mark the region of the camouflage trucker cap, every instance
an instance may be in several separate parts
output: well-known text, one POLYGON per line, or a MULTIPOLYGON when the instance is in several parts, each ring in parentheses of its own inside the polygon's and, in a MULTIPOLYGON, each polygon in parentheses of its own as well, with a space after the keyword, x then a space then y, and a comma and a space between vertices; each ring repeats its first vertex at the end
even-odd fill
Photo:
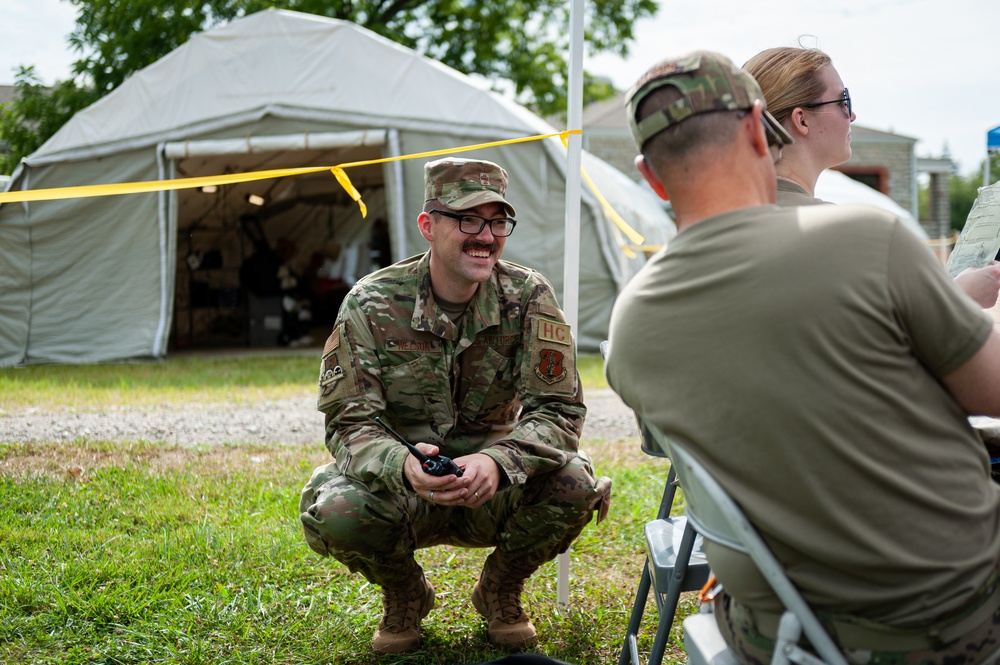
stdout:
POLYGON ((425 164, 425 200, 438 199, 444 205, 454 210, 466 210, 485 203, 496 202, 502 204, 508 216, 515 218, 516 214, 512 205, 504 198, 508 180, 507 172, 497 164, 487 161, 447 157, 425 164))
POLYGON ((752 76, 721 54, 700 50, 682 57, 662 61, 648 71, 627 93, 625 103, 632 134, 640 150, 650 138, 696 114, 712 112, 748 109, 757 98, 765 105, 762 120, 769 145, 787 145, 793 142, 792 137, 766 109, 766 102, 759 86, 752 76), (676 101, 637 122, 636 113, 641 102, 651 93, 664 86, 673 86, 681 96, 676 101))

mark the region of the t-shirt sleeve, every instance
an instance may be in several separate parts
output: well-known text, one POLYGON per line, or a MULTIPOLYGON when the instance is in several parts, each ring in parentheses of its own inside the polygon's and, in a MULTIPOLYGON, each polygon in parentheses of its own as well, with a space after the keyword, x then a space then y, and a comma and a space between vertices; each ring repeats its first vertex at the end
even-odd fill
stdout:
POLYGON ((969 359, 982 347, 993 328, 991 318, 955 284, 942 265, 917 236, 897 221, 893 230, 889 248, 888 276, 890 293, 904 329, 910 336, 915 355, 935 376, 941 377, 955 370, 969 359))

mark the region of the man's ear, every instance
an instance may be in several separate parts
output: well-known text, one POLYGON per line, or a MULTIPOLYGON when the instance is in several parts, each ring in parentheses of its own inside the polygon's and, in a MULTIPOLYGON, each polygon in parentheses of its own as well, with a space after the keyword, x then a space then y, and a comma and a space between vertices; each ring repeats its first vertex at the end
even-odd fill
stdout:
POLYGON ((754 101, 751 111, 742 121, 750 123, 749 131, 750 129, 751 142, 755 152, 760 156, 770 155, 766 132, 762 122, 763 104, 759 99, 754 101))
POLYGON ((417 220, 418 228, 421 234, 428 242, 432 242, 433 238, 433 229, 432 220, 430 214, 426 212, 421 212, 417 220))
POLYGON ((650 165, 646 161, 642 154, 635 156, 635 165, 656 194, 663 200, 669 200, 669 196, 665 186, 650 165))

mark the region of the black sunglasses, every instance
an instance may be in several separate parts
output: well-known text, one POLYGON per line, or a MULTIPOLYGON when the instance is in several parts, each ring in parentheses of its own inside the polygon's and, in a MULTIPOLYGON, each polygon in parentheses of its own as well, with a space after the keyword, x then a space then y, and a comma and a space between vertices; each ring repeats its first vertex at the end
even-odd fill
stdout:
POLYGON ((459 230, 463 233, 471 235, 477 235, 489 224, 492 235, 496 237, 505 237, 510 236, 516 224, 516 220, 508 217, 489 219, 475 215, 453 213, 437 209, 432 209, 428 212, 442 215, 457 220, 459 224, 459 230))
POLYGON ((847 88, 845 88, 842 95, 839 99, 806 104, 802 104, 800 107, 810 109, 829 104, 837 104, 846 105, 846 111, 849 118, 852 114, 852 102, 847 88))

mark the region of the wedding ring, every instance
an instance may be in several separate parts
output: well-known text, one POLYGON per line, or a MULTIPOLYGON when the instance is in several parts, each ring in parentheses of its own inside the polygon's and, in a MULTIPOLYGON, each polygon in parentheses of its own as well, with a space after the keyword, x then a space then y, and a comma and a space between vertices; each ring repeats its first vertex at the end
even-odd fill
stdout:
POLYGON ((474 492, 474 495, 477 500, 479 499, 479 494, 478 492, 474 492))
POLYGON ((433 490, 432 489, 429 493, 429 500, 433 502, 434 501, 434 497, 435 491, 433 490))

